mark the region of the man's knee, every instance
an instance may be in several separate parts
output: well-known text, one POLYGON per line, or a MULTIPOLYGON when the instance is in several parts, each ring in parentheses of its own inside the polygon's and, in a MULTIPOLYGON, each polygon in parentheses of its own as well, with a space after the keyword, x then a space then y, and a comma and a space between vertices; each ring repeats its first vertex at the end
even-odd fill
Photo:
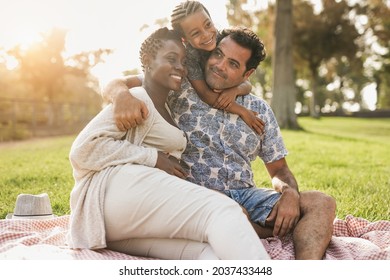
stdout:
POLYGON ((309 191, 307 192, 302 192, 301 195, 301 207, 304 212, 311 211, 316 211, 324 213, 328 213, 330 215, 334 215, 335 217, 336 209, 336 200, 331 196, 326 194, 319 191, 309 191))

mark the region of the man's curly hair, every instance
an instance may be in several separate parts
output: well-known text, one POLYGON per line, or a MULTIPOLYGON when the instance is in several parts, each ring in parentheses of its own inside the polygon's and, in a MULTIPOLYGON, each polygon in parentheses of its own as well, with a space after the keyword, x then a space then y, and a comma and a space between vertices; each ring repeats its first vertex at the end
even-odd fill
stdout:
POLYGON ((251 69, 256 69, 260 63, 260 62, 264 60, 266 56, 266 52, 265 47, 261 39, 251 30, 245 27, 235 27, 233 28, 229 28, 222 30, 221 35, 218 39, 218 43, 224 38, 228 36, 232 39, 239 45, 247 49, 251 50, 251 56, 246 64, 246 69, 247 71, 251 69))

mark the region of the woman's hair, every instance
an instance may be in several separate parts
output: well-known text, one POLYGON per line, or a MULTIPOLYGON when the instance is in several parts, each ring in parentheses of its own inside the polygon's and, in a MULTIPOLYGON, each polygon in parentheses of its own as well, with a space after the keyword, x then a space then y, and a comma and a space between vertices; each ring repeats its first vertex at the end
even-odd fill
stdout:
POLYGON ((204 6, 204 5, 197 1, 186 1, 177 5, 174 9, 171 15, 171 25, 174 30, 180 33, 181 36, 185 36, 184 35, 183 31, 180 25, 181 21, 187 17, 203 9, 208 15, 210 18, 210 15, 208 11, 204 6))
POLYGON ((145 70, 146 64, 145 66, 144 55, 146 54, 153 58, 155 58, 158 51, 163 45, 165 41, 170 40, 178 41, 181 45, 182 42, 181 37, 176 31, 168 29, 169 28, 164 27, 159 29, 152 33, 149 37, 145 39, 141 46, 140 51, 140 58, 142 69, 145 70))
POLYGON ((264 60, 266 56, 266 52, 265 47, 263 43, 259 37, 251 30, 245 27, 235 27, 231 28, 222 30, 220 37, 218 39, 218 43, 224 38, 228 36, 233 40, 240 46, 245 48, 251 50, 251 56, 248 60, 246 64, 246 70, 256 69, 260 63, 260 62, 264 60))

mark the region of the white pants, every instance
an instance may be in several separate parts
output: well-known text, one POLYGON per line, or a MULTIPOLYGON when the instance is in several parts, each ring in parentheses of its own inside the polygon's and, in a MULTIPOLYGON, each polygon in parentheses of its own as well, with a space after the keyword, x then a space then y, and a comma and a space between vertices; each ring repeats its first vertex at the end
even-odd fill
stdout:
POLYGON ((226 196, 219 193, 172 176, 161 170, 140 165, 126 164, 111 176, 106 189, 104 205, 104 211, 106 231, 106 238, 109 248, 128 253, 143 256, 171 259, 195 259, 199 258, 238 259, 269 259, 268 255, 254 230, 238 204, 226 196), (171 246, 172 250, 166 250, 171 246))
POLYGON ((140 256, 160 259, 181 260, 217 260, 219 259, 209 244, 185 239, 170 239, 148 238, 144 238, 140 239, 131 239, 109 242, 107 245, 109 249, 131 255, 136 256, 140 256))

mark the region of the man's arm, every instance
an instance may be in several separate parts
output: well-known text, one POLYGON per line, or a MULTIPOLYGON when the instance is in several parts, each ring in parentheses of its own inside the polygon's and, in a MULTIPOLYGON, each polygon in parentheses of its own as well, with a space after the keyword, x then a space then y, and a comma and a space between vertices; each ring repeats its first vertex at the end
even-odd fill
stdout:
POLYGON ((300 217, 300 205, 299 200, 300 196, 297 182, 294 176, 288 166, 285 158, 283 158, 274 162, 266 164, 267 170, 272 180, 272 184, 275 190, 281 193, 280 199, 267 219, 267 222, 274 223, 274 236, 283 236, 294 228, 300 217))
POLYGON ((286 190, 289 189, 296 190, 294 191, 299 192, 298 185, 294 175, 292 173, 287 164, 287 162, 285 158, 281 159, 271 163, 267 163, 266 166, 267 170, 269 174, 272 179, 272 184, 276 191, 280 192, 281 193, 286 190))
POLYGON ((142 122, 147 118, 149 112, 146 106, 143 102, 132 96, 129 92, 129 88, 140 86, 142 86, 142 82, 140 80, 137 76, 127 76, 120 79, 116 79, 107 84, 107 85, 102 92, 103 98, 106 102, 113 103, 114 109, 114 116, 116 124, 121 131, 131 128, 143 123, 142 122))

